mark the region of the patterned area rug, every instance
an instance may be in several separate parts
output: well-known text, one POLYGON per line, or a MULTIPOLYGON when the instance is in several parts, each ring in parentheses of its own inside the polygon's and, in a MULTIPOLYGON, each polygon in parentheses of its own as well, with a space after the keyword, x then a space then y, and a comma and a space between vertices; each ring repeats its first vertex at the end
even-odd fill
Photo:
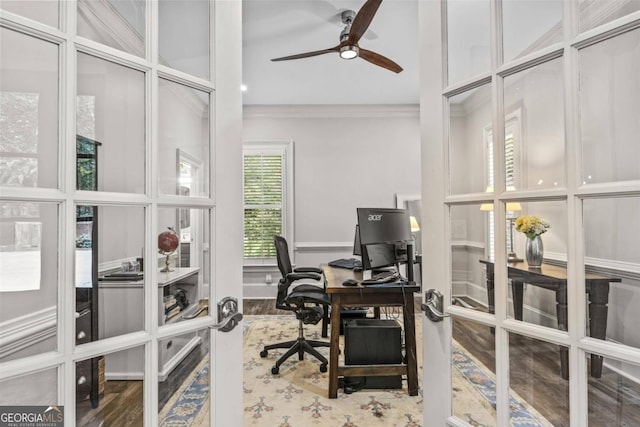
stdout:
POLYGON ((166 403, 159 413, 160 427, 208 426, 209 422, 208 412, 209 400, 209 357, 204 357, 183 384, 166 403))
MULTIPOLYGON (((327 399, 328 373, 319 373, 319 363, 312 357, 299 362, 295 356, 282 365, 278 375, 271 375, 271 367, 285 350, 272 350, 265 359, 258 356, 265 344, 288 340, 297 335, 297 322, 290 316, 246 316, 242 323, 244 336, 244 426, 278 427, 330 426, 334 427, 422 427, 423 390, 421 386, 418 396, 408 396, 404 380, 402 389, 366 389, 347 395, 340 388, 337 399, 327 399)), ((455 414, 472 426, 483 427, 495 426, 495 383, 492 373, 483 366, 461 346, 454 344, 453 405, 455 414)), ((209 413, 208 409, 209 399, 208 358, 204 358, 192 374, 166 404, 159 415, 162 427, 208 426, 209 413)), ((511 427, 552 427, 548 421, 512 392, 511 405, 511 427)), ((310 339, 321 339, 319 325, 305 325, 305 336, 310 339)), ((421 334, 417 333, 420 386, 422 377, 421 334)), ((329 348, 320 348, 321 353, 328 357, 329 348)), ((417 330, 421 330, 421 319, 416 317, 417 330)))

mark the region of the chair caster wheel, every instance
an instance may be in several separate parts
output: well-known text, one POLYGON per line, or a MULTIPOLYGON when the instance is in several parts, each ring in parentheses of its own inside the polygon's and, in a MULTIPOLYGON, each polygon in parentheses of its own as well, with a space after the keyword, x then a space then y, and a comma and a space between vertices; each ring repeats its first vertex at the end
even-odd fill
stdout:
POLYGON ((279 372, 279 367, 274 366, 271 370, 271 372, 273 375, 277 375, 279 372))
POLYGON ((327 372, 327 366, 326 364, 322 364, 319 369, 321 373, 323 373, 327 372))
POLYGON ((259 353, 260 357, 264 358, 267 357, 268 353, 267 350, 263 350, 259 353))

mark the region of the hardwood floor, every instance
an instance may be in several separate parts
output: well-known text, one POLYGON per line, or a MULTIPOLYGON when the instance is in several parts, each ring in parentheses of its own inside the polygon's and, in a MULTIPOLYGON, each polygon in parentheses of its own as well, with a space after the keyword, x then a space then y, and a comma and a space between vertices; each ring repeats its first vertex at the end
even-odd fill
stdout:
MULTIPOLYGON (((558 346, 515 334, 510 334, 509 357, 510 387, 556 427, 569 427, 569 381, 561 379, 558 346)), ((640 385, 605 367, 601 379, 588 377, 589 427, 612 426, 627 427, 640 426, 640 385)), ((495 372, 494 336, 487 326, 463 320, 455 319, 453 323, 453 338, 471 354, 493 372, 495 372)))
MULTIPOLYGON (((539 412, 556 427, 569 427, 569 382, 561 379, 558 346, 514 334, 510 338, 510 387, 525 401, 539 412)), ((601 379, 589 378, 589 426, 640 427, 640 385, 604 367, 601 379)), ((108 381, 105 386, 105 392, 97 409, 92 410, 88 401, 77 402, 77 426, 141 426, 143 409, 142 381, 108 381)), ((495 373, 494 336, 486 326, 463 320, 455 319, 453 323, 453 335, 455 340, 489 369, 495 373)), ((257 300, 243 300, 243 313, 247 315, 285 315, 291 313, 275 309, 275 301, 271 299, 257 300)), ((416 297, 416 310, 419 310, 420 300, 416 297)), ((160 399, 166 398, 160 389, 160 399)), ((177 369, 176 372, 189 371, 177 369)))

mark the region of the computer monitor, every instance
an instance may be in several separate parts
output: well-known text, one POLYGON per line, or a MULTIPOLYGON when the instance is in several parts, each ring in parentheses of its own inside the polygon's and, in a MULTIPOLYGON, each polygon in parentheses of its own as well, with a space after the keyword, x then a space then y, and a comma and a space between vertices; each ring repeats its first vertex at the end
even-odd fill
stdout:
POLYGON ((404 209, 378 208, 357 208, 357 214, 358 220, 360 241, 362 245, 385 243, 408 242, 412 240, 410 228, 410 219, 408 210, 404 209))
POLYGON ((409 215, 407 210, 400 209, 372 208, 358 208, 358 221, 354 241, 354 255, 360 255, 362 259, 363 269, 368 270, 380 269, 386 267, 391 267, 401 263, 409 262, 407 244, 411 239, 409 215))

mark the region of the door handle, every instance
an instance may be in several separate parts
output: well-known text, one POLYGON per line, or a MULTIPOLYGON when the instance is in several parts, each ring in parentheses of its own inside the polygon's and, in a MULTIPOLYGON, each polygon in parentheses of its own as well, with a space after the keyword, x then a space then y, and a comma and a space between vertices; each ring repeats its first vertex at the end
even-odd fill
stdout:
POLYGON ((449 315, 443 313, 443 295, 437 290, 433 289, 429 289, 425 294, 425 303, 421 304, 422 311, 424 311, 427 318, 433 322, 438 322, 442 321, 445 317, 449 317, 449 315))
POLYGON ((224 297, 218 304, 218 323, 212 326, 211 329, 216 329, 224 332, 228 332, 234 329, 239 323, 243 317, 242 313, 238 312, 238 304, 237 299, 230 297, 224 297))

